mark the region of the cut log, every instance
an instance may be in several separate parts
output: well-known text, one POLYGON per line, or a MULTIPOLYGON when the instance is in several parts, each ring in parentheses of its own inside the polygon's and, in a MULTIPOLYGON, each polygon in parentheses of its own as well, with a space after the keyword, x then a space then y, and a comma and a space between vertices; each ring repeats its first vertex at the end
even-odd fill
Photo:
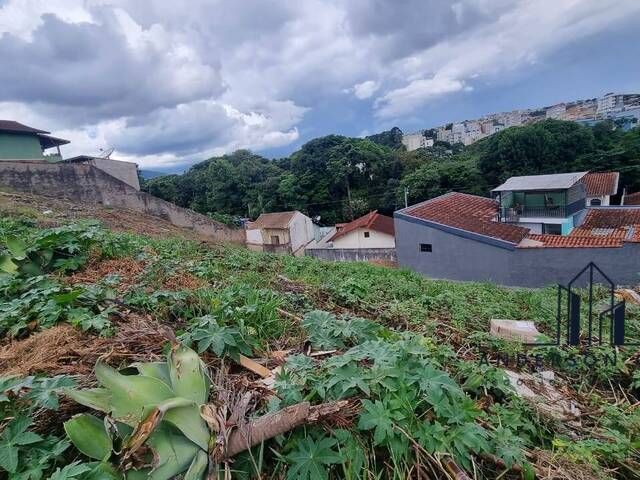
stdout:
POLYGON ((265 441, 287 432, 303 424, 317 423, 338 412, 349 404, 348 400, 341 401, 331 402, 314 406, 310 406, 309 402, 302 402, 250 421, 234 430, 230 436, 226 450, 227 459, 265 441))

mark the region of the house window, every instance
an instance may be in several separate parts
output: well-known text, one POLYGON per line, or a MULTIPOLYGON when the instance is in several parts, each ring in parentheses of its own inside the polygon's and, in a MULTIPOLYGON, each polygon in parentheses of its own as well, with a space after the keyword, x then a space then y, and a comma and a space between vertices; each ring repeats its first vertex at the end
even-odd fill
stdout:
POLYGON ((590 203, 591 206, 600 206, 602 204, 601 199, 595 198, 591 200, 590 203))
POLYGON ((543 234, 557 235, 561 235, 562 233, 562 228, 561 224, 543 224, 543 234))
POLYGON ((275 235, 271 236, 271 243, 277 245, 281 244, 280 243, 280 239, 278 235, 275 235))
POLYGON ((432 252, 432 244, 427 244, 421 243, 420 246, 420 251, 423 252, 432 252))
POLYGON ((364 238, 369 238, 370 236, 370 232, 366 231, 364 233, 364 238))

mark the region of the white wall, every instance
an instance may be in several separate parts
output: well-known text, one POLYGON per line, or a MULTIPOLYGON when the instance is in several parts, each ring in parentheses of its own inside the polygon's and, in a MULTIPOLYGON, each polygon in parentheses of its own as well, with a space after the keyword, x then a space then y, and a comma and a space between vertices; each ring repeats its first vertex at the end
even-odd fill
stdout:
POLYGON ((343 236, 339 237, 333 241, 333 248, 395 248, 395 240, 394 236, 373 230, 368 230, 363 228, 359 228, 351 232, 350 232, 343 236), (364 232, 369 232, 369 238, 364 238, 364 232))
POLYGON ((305 252, 301 248, 310 243, 314 238, 314 234, 313 223, 311 219, 305 215, 297 211, 289 225, 289 230, 292 252, 297 253, 299 249, 302 254, 305 252))
POLYGON ((247 229, 246 232, 247 244, 262 245, 263 243, 262 234, 260 229, 247 229))
POLYGON ((591 200, 596 199, 600 199, 601 201, 601 205, 604 206, 609 206, 610 204, 610 197, 609 195, 606 195, 602 196, 588 196, 586 199, 586 204, 587 206, 591 206, 591 200))

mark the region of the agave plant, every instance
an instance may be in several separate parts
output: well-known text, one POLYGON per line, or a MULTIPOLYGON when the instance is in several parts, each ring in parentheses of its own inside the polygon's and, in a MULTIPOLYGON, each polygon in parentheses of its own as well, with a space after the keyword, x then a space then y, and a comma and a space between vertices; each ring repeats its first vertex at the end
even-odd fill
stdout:
POLYGON ((315 421, 340 409, 340 403, 312 407, 306 401, 250 421, 245 418, 250 396, 218 397, 216 403, 207 403, 211 384, 203 363, 194 351, 178 344, 171 349, 166 362, 138 363, 132 364, 130 369, 119 371, 100 361, 96 364, 95 373, 101 387, 87 390, 66 390, 67 395, 83 405, 104 413, 104 419, 88 414, 78 414, 64 424, 65 431, 78 450, 91 458, 103 462, 104 469, 112 478, 116 478, 165 480, 183 473, 185 480, 203 479, 224 461, 240 452, 304 423, 315 421))

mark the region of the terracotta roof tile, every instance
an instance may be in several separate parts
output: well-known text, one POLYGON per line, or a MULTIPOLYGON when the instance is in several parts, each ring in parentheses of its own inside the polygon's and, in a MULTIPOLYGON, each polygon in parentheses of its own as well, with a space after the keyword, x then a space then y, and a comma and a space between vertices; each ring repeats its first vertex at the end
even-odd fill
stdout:
POLYGON ((359 228, 363 228, 377 231, 391 235, 395 235, 394 223, 393 218, 377 213, 377 211, 373 211, 349 223, 336 225, 336 227, 340 226, 338 231, 331 237, 330 241, 331 241, 359 228))
POLYGON ((516 244, 526 237, 529 229, 505 223, 494 221, 498 208, 497 202, 488 198, 456 192, 452 192, 422 203, 403 211, 407 215, 494 238, 516 244))
POLYGON ((582 180, 586 187, 587 192, 587 196, 592 196, 615 195, 617 192, 619 176, 619 172, 599 172, 595 173, 589 173, 584 176, 582 180))
POLYGON ((527 238, 531 240, 542 242, 544 245, 536 246, 527 246, 524 248, 585 248, 608 247, 621 247, 623 242, 620 238, 604 237, 574 236, 572 235, 566 236, 543 234, 529 234, 527 238))
POLYGON ((640 205, 640 192, 636 192, 634 193, 625 195, 624 198, 624 205, 640 205))
POLYGON ((542 242, 542 246, 528 245, 523 245, 523 248, 538 248, 542 247, 559 248, 584 248, 607 247, 621 247, 624 242, 640 242, 640 208, 616 208, 606 207, 595 209, 589 209, 582 224, 576 228, 567 236, 551 235, 529 234, 526 239, 542 242))

